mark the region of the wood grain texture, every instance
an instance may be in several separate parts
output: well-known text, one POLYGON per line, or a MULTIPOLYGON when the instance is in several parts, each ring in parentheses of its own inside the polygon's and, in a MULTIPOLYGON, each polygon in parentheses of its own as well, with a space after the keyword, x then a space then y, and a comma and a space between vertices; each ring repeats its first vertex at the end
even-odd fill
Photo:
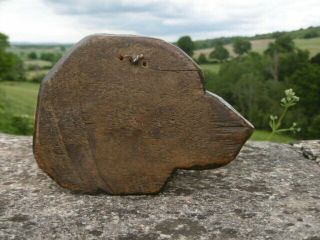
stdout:
POLYGON ((38 100, 34 141, 34 154, 39 166, 61 186, 72 190, 91 193, 102 191, 112 194, 125 194, 154 193, 159 192, 175 169, 206 168, 224 165, 233 160, 253 131, 253 126, 219 97, 204 90, 202 73, 196 64, 178 48, 161 40, 146 37, 99 34, 87 37, 78 43, 63 59, 59 61, 42 82, 38 100), (132 64, 127 56, 136 56, 140 54, 144 56, 137 64, 132 64))

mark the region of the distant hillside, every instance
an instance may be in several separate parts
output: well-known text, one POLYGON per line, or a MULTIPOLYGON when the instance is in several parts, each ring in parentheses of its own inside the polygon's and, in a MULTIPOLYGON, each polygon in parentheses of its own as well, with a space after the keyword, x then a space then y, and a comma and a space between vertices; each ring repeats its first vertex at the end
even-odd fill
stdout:
MULTIPOLYGON (((303 29, 296 30, 290 31, 278 31, 270 33, 260 34, 253 36, 244 36, 222 37, 209 39, 199 40, 194 40, 195 48, 196 50, 200 49, 204 49, 213 48, 216 42, 221 42, 224 44, 231 44, 235 39, 240 38, 244 38, 250 40, 259 40, 263 39, 267 40, 273 39, 282 34, 288 34, 291 38, 296 39, 308 39, 320 37, 320 26, 316 27, 310 27, 303 29)), ((74 44, 52 43, 36 43, 38 44, 19 42, 12 42, 12 49, 42 49, 47 50, 45 49, 64 48, 68 49, 74 44)), ((176 42, 172 43, 176 45, 176 42)))
MULTIPOLYGON (((302 38, 295 38, 294 41, 296 46, 300 49, 308 50, 310 53, 311 57, 315 55, 320 52, 320 37, 316 37, 318 38, 312 38, 308 39, 302 38)), ((252 51, 260 53, 263 53, 267 48, 269 43, 273 42, 275 40, 273 39, 267 38, 269 39, 256 39, 250 40, 252 47, 252 51)), ((210 53, 214 48, 212 47, 208 47, 210 48, 204 48, 195 50, 194 53, 193 57, 195 58, 199 57, 200 53, 204 53, 208 58, 210 53)), ((226 50, 227 49, 232 57, 236 56, 236 55, 233 51, 232 45, 231 43, 227 43, 226 45, 225 43, 226 50)))
POLYGON ((270 33, 262 34, 258 34, 254 36, 248 37, 235 36, 231 37, 224 37, 209 39, 202 40, 198 40, 194 41, 196 50, 197 49, 203 49, 215 47, 214 46, 216 42, 221 42, 224 44, 228 44, 232 43, 232 41, 239 37, 248 39, 249 40, 271 39, 273 39, 282 34, 286 34, 290 36, 291 38, 296 39, 308 39, 313 38, 320 37, 320 26, 316 26, 318 27, 310 27, 305 29, 301 29, 292 31, 278 31, 270 33))
POLYGON ((69 48, 73 46, 73 44, 71 43, 38 43, 20 42, 12 42, 11 44, 12 48, 16 47, 17 48, 23 49, 38 48, 45 49, 58 47, 62 47, 69 48))

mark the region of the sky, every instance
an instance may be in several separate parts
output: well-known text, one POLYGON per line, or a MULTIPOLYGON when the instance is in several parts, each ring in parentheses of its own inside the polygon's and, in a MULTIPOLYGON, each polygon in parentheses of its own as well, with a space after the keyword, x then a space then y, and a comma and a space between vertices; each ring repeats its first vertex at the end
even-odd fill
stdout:
POLYGON ((130 0, 7 0, 0 0, 0 32, 4 33, 9 36, 11 42, 50 43, 75 43, 87 35, 95 33, 128 34, 132 34, 156 37, 169 41, 174 41, 184 35, 189 35, 194 39, 202 39, 226 36, 251 36, 256 34, 277 31, 286 31, 313 26, 320 26, 320 0, 198 0, 130 0))

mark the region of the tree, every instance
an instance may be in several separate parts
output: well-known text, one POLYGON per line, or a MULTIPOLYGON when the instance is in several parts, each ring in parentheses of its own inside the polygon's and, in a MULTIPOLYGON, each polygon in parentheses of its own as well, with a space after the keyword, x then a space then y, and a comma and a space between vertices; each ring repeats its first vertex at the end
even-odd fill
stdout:
POLYGON ((51 62, 53 64, 55 64, 62 56, 62 54, 58 52, 57 53, 43 52, 42 54, 41 52, 40 59, 51 62))
POLYGON ((318 32, 315 30, 309 30, 303 37, 306 39, 315 38, 319 36, 318 32))
POLYGON ((10 45, 8 40, 8 36, 7 36, 4 34, 0 32, 0 52, 4 52, 10 45))
POLYGON ((0 34, 0 81, 8 81, 23 80, 24 78, 24 73, 23 64, 20 58, 14 54, 6 51, 8 47, 10 47, 9 41, 7 36, 1 33, 0 34))
POLYGON ((289 76, 293 74, 299 69, 301 69, 305 67, 310 64, 309 59, 309 54, 308 50, 295 49, 297 50, 288 53, 284 53, 280 54, 279 61, 279 67, 278 71, 279 77, 279 81, 285 81, 289 76))
POLYGON ((227 49, 222 46, 224 45, 217 45, 214 49, 210 54, 210 58, 216 59, 220 61, 221 62, 229 58, 229 53, 227 49))
POLYGON ((317 139, 319 139, 320 135, 320 114, 318 114, 318 115, 314 117, 312 123, 311 121, 311 125, 308 127, 308 131, 311 137, 317 139))
POLYGON ((246 39, 239 38, 237 39, 233 42, 233 49, 235 53, 241 56, 242 55, 245 53, 249 52, 251 49, 251 45, 250 41, 246 39))
POLYGON ((201 53, 198 58, 197 60, 198 64, 203 64, 208 63, 208 61, 205 54, 203 53, 201 53))
MULTIPOLYGON (((302 127, 303 130, 302 133, 305 136, 313 136, 312 132, 315 127, 317 121, 313 121, 316 116, 320 115, 320 108, 319 110, 320 102, 320 80, 319 82, 320 76, 320 66, 314 64, 310 64, 302 68, 298 69, 292 76, 290 76, 288 80, 290 85, 292 85, 295 90, 301 97, 301 103, 299 107, 303 116, 307 118, 306 122, 300 124, 298 120, 298 122, 302 127)), ((319 138, 320 136, 316 136, 319 138)))
POLYGON ((312 64, 316 64, 320 65, 320 53, 317 54, 313 57, 310 59, 310 61, 312 64))
POLYGON ((36 59, 37 59, 37 54, 35 52, 31 52, 28 54, 28 58, 33 60, 36 59))
POLYGON ((179 39, 177 43, 177 46, 183 50, 184 52, 190 56, 194 55, 193 54, 194 48, 194 44, 190 36, 184 36, 180 38, 179 39))
POLYGON ((265 55, 269 56, 271 60, 271 62, 270 71, 272 75, 274 80, 279 81, 279 76, 280 60, 280 56, 281 54, 293 52, 295 49, 295 45, 292 39, 287 35, 281 35, 277 38, 276 38, 275 42, 269 44, 268 48, 264 51, 265 55))
POLYGON ((293 85, 293 87, 299 96, 301 96, 301 105, 305 111, 306 116, 312 117, 313 116, 320 113, 320 108, 319 110, 320 102, 320 80, 319 82, 320 76, 320 67, 317 65, 310 64, 305 67, 298 69, 289 79, 289 83, 293 85))
POLYGON ((294 51, 295 47, 295 44, 291 37, 288 35, 282 35, 274 40, 276 41, 274 42, 269 44, 269 45, 265 52, 266 54, 271 55, 275 53, 275 52, 282 53, 286 53, 294 51))

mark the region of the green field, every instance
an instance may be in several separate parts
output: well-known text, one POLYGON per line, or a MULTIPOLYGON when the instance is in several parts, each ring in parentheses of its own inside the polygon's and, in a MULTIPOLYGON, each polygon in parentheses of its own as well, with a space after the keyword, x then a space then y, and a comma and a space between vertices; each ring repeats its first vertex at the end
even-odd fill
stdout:
POLYGON ((28 80, 32 80, 34 78, 39 76, 42 77, 46 75, 49 71, 50 70, 41 69, 39 70, 26 71, 26 77, 28 80))
POLYGON ((39 57, 40 55, 40 54, 44 52, 49 53, 64 52, 72 45, 51 45, 53 46, 47 45, 25 45, 27 46, 13 45, 15 46, 11 46, 10 51, 18 55, 24 60, 28 60, 27 57, 28 54, 32 52, 35 52, 39 57))
POLYGON ((30 116, 34 116, 35 112, 37 96, 39 87, 39 84, 24 82, 0 82, 0 89, 2 89, 10 105, 10 109, 13 113, 20 114, 25 114, 30 116))
POLYGON ((41 60, 25 60, 24 62, 26 66, 35 65, 42 67, 45 66, 49 66, 47 67, 51 66, 51 63, 49 61, 41 60))
MULTIPOLYGON (((312 38, 310 39, 294 39, 294 41, 297 47, 301 49, 305 49, 309 50, 310 54, 310 56, 314 56, 316 54, 320 52, 320 38, 312 38)), ((274 39, 262 39, 260 40, 252 40, 250 41, 252 45, 252 51, 260 53, 264 52, 268 46, 268 44, 274 41, 274 39)), ((201 53, 203 53, 208 57, 213 48, 207 48, 205 49, 200 49, 195 51, 193 57, 197 58, 201 53)), ((229 52, 231 57, 237 56, 236 55, 233 50, 231 44, 226 44, 228 45, 224 45, 229 52)))
POLYGON ((220 64, 201 64, 200 67, 203 71, 210 71, 215 73, 219 73, 218 72, 220 68, 220 64))
POLYGON ((295 39, 294 41, 297 47, 301 49, 305 49, 309 51, 310 52, 310 56, 313 56, 320 52, 320 38, 313 38, 309 39, 295 39))
MULTIPOLYGON (((24 82, 0 82, 0 87, 4 92, 7 99, 10 105, 10 110, 14 113, 19 115, 22 114, 28 115, 32 118, 34 116, 36 107, 36 102, 39 88, 39 84, 24 82)), ((286 136, 277 135, 270 139, 270 132, 257 130, 252 134, 251 140, 262 141, 270 141, 277 142, 286 143, 294 141, 294 139, 290 137, 286 136)), ((5 129, 0 129, 0 131, 5 132, 5 129)))
POLYGON ((251 136, 250 140, 259 141, 268 141, 282 143, 289 143, 294 141, 296 140, 292 137, 283 135, 275 135, 270 138, 271 134, 270 132, 262 130, 255 130, 252 136, 251 136))

